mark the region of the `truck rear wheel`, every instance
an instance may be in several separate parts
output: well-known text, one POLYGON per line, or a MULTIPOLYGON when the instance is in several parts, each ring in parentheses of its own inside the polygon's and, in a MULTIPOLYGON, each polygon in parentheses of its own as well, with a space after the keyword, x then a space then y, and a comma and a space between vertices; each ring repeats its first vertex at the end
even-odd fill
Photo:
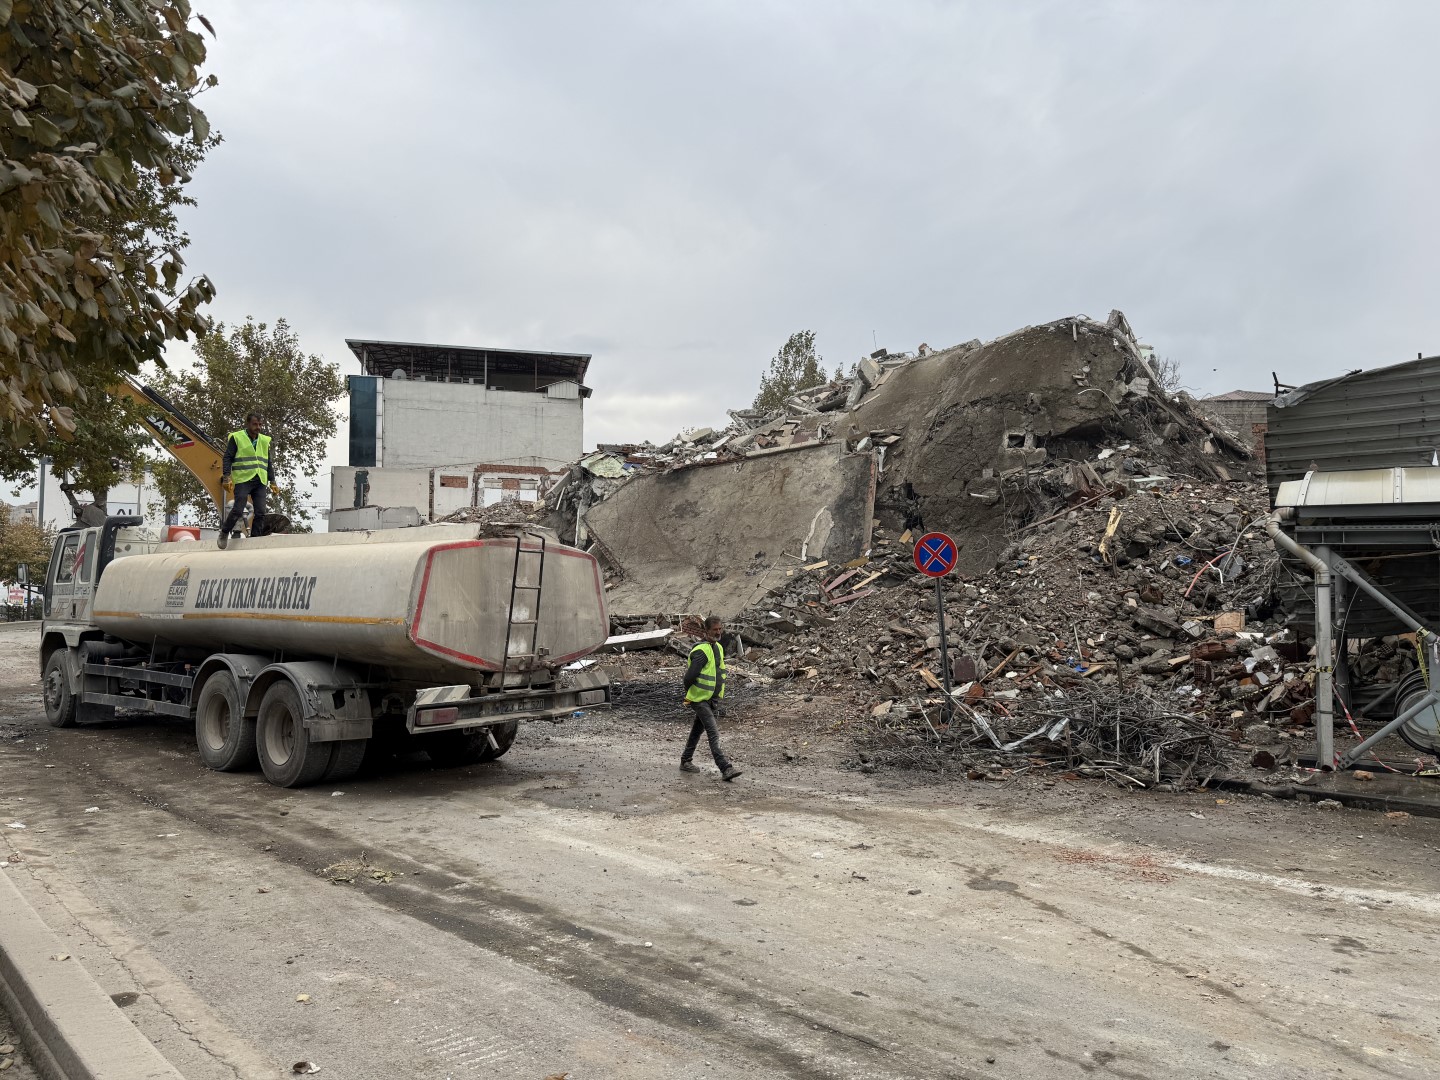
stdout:
POLYGON ((77 726, 77 701, 71 690, 66 656, 68 650, 61 648, 54 651, 46 663, 42 678, 44 703, 47 721, 52 727, 63 728, 77 726))
POLYGON ((518 721, 473 730, 437 733, 423 736, 421 744, 436 765, 447 768, 483 763, 503 756, 513 744, 519 727, 518 721), (494 737, 497 746, 492 747, 486 733, 487 729, 494 737))
POLYGON ((358 773, 365 758, 371 740, 360 739, 339 741, 332 743, 332 755, 330 763, 322 777, 326 782, 336 782, 350 779, 358 773))
POLYGON ((311 742, 303 721, 303 713, 298 693, 290 682, 282 680, 273 684, 266 692, 259 706, 256 741, 261 767, 268 782, 283 787, 297 787, 312 784, 324 776, 331 763, 334 742, 311 742))
POLYGON ((207 768, 218 771, 240 771, 254 768, 258 759, 255 718, 246 717, 236 681, 228 671, 218 671, 207 680, 201 690, 196 703, 195 735, 200 757, 207 768))

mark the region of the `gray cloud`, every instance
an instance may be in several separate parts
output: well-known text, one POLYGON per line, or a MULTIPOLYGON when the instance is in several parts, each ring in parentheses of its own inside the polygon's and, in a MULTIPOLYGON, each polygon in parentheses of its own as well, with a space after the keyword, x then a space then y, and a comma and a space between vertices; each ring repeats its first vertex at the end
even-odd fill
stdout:
POLYGON ((1440 10, 1413 3, 770 3, 341 3, 217 0, 200 5, 219 31, 209 67, 222 79, 206 106, 226 140, 195 180, 190 266, 216 279, 222 318, 288 316, 309 348, 348 365, 344 336, 594 351, 588 439, 661 438, 747 402, 769 357, 793 329, 813 328, 832 367, 873 347, 942 346, 1069 314, 1124 308, 1138 330, 1204 392, 1267 387, 1271 369, 1293 382, 1433 351, 1440 323, 1432 264, 1435 71, 1428 55, 1440 10))

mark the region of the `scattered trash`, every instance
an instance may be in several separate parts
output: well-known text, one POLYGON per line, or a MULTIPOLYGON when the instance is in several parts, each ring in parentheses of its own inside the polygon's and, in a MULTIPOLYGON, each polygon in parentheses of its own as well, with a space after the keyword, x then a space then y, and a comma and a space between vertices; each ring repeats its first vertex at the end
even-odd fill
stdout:
POLYGON ((321 1071, 321 1067, 317 1064, 307 1061, 302 1060, 294 1063, 292 1066, 292 1073, 297 1074, 313 1074, 321 1071))
POLYGON ((645 948, 652 948, 654 943, 647 941, 643 943, 645 948))
POLYGON ((98 813, 100 809, 98 806, 93 806, 85 809, 83 813, 87 814, 98 813))
POLYGON ((58 953, 60 954, 53 954, 51 957, 52 960, 61 962, 70 960, 70 954, 58 953))
POLYGON ((307 993, 301 993, 296 995, 295 1001, 299 1003, 309 1003, 311 1000, 311 995, 307 993))
POLYGON ((336 797, 343 796, 345 793, 341 791, 331 791, 331 797, 336 797))
POLYGON ((22 830, 28 827, 23 823, 17 821, 15 822, 8 823, 7 827, 13 829, 22 830))

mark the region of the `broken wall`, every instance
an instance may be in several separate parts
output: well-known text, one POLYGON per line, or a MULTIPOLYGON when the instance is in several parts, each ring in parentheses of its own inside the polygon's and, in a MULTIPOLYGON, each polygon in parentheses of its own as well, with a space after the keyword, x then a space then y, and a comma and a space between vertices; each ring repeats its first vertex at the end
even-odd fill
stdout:
POLYGON ((1016 508, 1008 504, 1001 480, 1042 464, 1052 457, 1085 459, 1108 425, 1120 426, 1118 402, 1128 393, 1147 392, 1133 343, 1122 331, 1078 317, 1022 330, 983 345, 960 347, 921 358, 895 370, 848 415, 851 436, 871 430, 903 431, 905 437, 886 455, 875 512, 887 529, 941 530, 952 534, 960 547, 960 572, 976 573, 989 569, 1009 542, 1007 519, 1016 508))
POLYGON ((613 613, 714 612, 731 619, 780 582, 799 559, 845 561, 863 554, 869 547, 875 488, 875 458, 870 454, 845 453, 839 442, 772 452, 735 461, 639 476, 587 511, 587 526, 605 559, 624 579, 606 598, 613 613))

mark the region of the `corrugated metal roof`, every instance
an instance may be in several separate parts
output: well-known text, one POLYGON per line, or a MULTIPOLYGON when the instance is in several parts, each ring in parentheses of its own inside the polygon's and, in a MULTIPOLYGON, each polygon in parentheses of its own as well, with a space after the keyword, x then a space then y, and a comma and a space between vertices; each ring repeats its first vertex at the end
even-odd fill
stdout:
POLYGON ((1429 357, 1312 384, 1278 397, 1267 410, 1266 457, 1268 480, 1272 493, 1284 482, 1301 479, 1309 471, 1335 472, 1429 465, 1440 445, 1440 357, 1429 357))

